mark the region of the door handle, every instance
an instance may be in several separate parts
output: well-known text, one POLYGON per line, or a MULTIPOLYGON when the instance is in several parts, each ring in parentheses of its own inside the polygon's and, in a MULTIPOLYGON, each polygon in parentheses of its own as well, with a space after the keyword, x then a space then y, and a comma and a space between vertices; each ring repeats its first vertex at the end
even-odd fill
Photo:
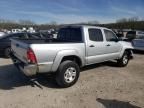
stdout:
POLYGON ((94 45, 90 45, 89 47, 96 47, 94 45))
POLYGON ((109 44, 105 45, 108 46, 112 46, 109 44))

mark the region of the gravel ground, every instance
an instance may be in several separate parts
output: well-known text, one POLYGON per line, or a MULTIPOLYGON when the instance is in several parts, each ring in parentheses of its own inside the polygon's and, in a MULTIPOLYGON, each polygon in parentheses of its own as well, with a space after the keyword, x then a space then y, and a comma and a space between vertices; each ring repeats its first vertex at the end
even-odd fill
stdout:
POLYGON ((73 86, 69 88, 64 89, 58 88, 54 80, 49 76, 41 75, 31 79, 27 77, 17 70, 12 64, 11 60, 5 59, 0 58, 0 108, 144 108, 144 54, 136 54, 134 59, 130 62, 128 66, 124 68, 115 67, 114 63, 110 62, 99 64, 94 65, 84 68, 81 73, 78 82, 73 86))

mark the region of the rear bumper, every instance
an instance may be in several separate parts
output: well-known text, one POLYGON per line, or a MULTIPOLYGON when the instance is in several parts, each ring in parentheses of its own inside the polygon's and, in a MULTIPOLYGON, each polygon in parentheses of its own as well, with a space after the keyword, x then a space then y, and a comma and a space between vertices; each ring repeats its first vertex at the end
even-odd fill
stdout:
POLYGON ((18 65, 18 67, 20 70, 21 71, 27 76, 31 76, 36 75, 37 71, 37 66, 35 65, 23 65, 25 66, 18 65))
POLYGON ((38 70, 38 66, 35 64, 25 64, 18 59, 13 55, 11 55, 11 58, 15 66, 27 76, 31 76, 36 75, 38 70))

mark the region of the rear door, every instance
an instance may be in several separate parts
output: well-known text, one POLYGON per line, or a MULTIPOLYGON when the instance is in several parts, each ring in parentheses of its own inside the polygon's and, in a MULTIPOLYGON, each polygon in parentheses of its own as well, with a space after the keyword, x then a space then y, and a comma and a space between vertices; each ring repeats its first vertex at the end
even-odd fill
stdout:
POLYGON ((88 30, 88 34, 87 39, 88 37, 87 41, 88 39, 87 46, 87 63, 90 64, 97 63, 105 60, 106 58, 104 57, 105 51, 105 46, 106 48, 104 39, 101 29, 93 28, 89 28, 88 30))

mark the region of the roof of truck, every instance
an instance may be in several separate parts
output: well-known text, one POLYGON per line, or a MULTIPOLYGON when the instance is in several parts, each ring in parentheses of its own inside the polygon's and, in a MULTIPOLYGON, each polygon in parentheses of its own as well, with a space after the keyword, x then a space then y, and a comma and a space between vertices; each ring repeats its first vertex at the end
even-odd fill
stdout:
POLYGON ((67 25, 63 27, 80 27, 93 28, 106 29, 108 28, 105 27, 95 26, 89 25, 67 25))

